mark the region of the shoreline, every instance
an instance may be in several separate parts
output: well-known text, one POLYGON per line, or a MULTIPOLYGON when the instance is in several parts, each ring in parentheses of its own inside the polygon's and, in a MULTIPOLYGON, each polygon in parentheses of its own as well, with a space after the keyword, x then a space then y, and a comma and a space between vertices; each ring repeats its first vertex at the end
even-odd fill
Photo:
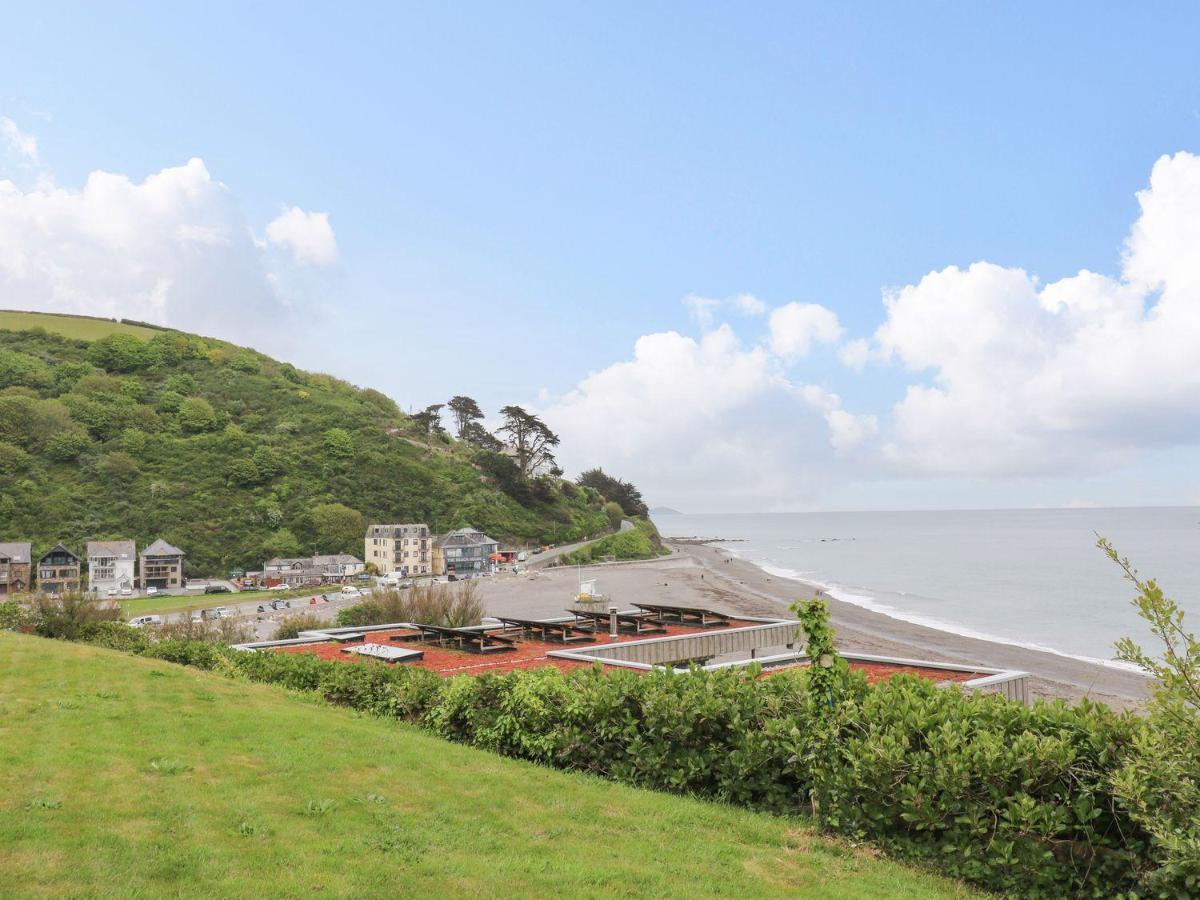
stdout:
POLYGON ((678 541, 666 537, 663 542, 674 549, 673 557, 687 557, 724 585, 728 592, 728 604, 747 613, 776 614, 800 597, 818 595, 827 600, 839 646, 845 650, 1026 671, 1030 673, 1030 685, 1035 697, 1055 697, 1075 702, 1086 697, 1119 709, 1139 708, 1149 696, 1151 680, 1140 672, 1100 661, 1090 661, 1049 649, 1039 649, 960 633, 914 622, 835 597, 826 587, 799 578, 778 574, 737 556, 734 551, 693 539, 678 541))
POLYGON ((971 637, 903 621, 832 597, 822 587, 797 579, 772 574, 722 548, 695 542, 664 539, 672 554, 658 558, 585 567, 557 567, 479 580, 486 615, 505 615, 534 619, 563 615, 571 609, 581 580, 596 580, 598 590, 614 605, 625 607, 641 601, 671 605, 709 608, 726 613, 770 617, 791 616, 787 605, 821 590, 829 604, 838 647, 851 652, 1027 672, 1032 696, 1077 701, 1086 697, 1120 710, 1142 707, 1153 683, 1143 674, 1042 651, 971 637))

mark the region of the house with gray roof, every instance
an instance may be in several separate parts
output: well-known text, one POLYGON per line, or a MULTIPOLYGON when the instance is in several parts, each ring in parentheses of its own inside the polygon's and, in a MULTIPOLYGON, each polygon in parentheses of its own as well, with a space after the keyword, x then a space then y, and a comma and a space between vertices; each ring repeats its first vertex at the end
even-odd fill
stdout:
POLYGON ((29 592, 32 583, 31 574, 31 544, 27 542, 0 542, 0 595, 29 592))
POLYGON ((185 553, 178 548, 159 538, 141 552, 140 562, 141 584, 143 588, 170 589, 182 588, 184 583, 183 572, 185 553))
POLYGON ((460 575, 473 572, 488 572, 491 566, 491 556, 498 553, 498 543, 482 532, 472 528, 466 528, 452 531, 437 539, 434 544, 434 574, 452 574, 460 575))
POLYGON ((127 590, 131 591, 137 586, 136 569, 137 562, 136 545, 133 540, 115 540, 113 541, 89 541, 86 546, 86 553, 88 568, 88 589, 101 597, 127 590))

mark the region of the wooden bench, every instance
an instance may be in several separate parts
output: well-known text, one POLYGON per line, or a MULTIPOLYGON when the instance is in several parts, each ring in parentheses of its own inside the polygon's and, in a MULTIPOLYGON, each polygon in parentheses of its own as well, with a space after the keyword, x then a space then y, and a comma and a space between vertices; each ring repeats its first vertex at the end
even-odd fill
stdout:
POLYGON ((660 634, 666 631, 666 623, 653 617, 648 613, 614 613, 586 610, 570 609, 566 611, 575 616, 578 627, 597 633, 605 630, 609 627, 611 615, 615 615, 619 631, 622 630, 626 633, 647 634, 660 634), (588 622, 588 625, 580 625, 579 622, 588 622))
POLYGON ((596 640, 591 632, 571 623, 521 619, 517 618, 498 616, 498 620, 508 626, 519 629, 522 634, 529 633, 538 633, 543 641, 559 643, 590 642, 596 640))
POLYGON ((634 606, 657 616, 663 620, 676 622, 680 624, 696 625, 702 627, 719 627, 731 625, 730 616, 707 609, 634 602, 634 606))

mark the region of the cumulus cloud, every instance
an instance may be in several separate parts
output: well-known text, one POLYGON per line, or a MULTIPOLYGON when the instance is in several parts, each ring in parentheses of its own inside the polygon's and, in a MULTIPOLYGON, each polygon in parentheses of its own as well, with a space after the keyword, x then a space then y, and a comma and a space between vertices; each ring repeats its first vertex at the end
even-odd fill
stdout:
POLYGON ((338 256, 336 239, 326 213, 307 212, 297 207, 293 207, 280 215, 267 225, 267 235, 270 242, 288 249, 299 262, 319 266, 327 266, 336 263, 338 256))
POLYGON ((867 348, 857 343, 843 352, 851 363, 871 355, 896 360, 927 378, 910 386, 892 411, 892 429, 884 450, 893 464, 907 471, 975 475, 1041 474, 1103 469, 1129 461, 1142 449, 1200 442, 1200 204, 1200 157, 1182 152, 1155 162, 1148 187, 1137 195, 1141 213, 1126 241, 1119 278, 1086 271, 1045 285, 1025 271, 984 262, 937 271, 885 296, 886 319, 867 348))
POLYGON ((544 418, 563 437, 563 462, 571 470, 601 463, 670 502, 728 507, 770 504, 785 508, 810 501, 822 486, 830 466, 837 465, 837 450, 847 450, 871 433, 872 423, 842 411, 840 397, 818 386, 794 383, 783 373, 779 361, 765 346, 744 346, 726 324, 696 339, 673 332, 645 335, 636 342, 632 359, 614 364, 585 378, 573 391, 543 407, 544 418))
POLYGON ((802 357, 808 355, 814 343, 834 343, 842 337, 843 330, 835 313, 823 306, 816 304, 793 302, 772 310, 769 319, 770 336, 769 341, 772 351, 782 357, 802 357))
MULTIPOLYGON (((24 190, 12 181, 0 180, 0 293, 5 307, 136 319, 236 339, 253 335, 255 343, 270 351, 274 336, 285 330, 299 294, 279 289, 289 264, 256 238, 231 190, 213 177, 199 158, 180 166, 166 168, 137 182, 123 175, 95 171, 79 189, 56 186, 52 179, 40 179, 36 187, 24 190)), ((36 153, 36 141, 25 147, 36 153)))

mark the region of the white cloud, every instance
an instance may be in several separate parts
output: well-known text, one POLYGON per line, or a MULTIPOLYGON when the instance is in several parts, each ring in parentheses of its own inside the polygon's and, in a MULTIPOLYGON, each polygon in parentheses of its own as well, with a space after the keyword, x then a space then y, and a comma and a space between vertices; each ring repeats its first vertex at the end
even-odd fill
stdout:
POLYGON ((697 323, 704 332, 712 329, 716 312, 721 305, 721 301, 716 299, 703 297, 695 294, 688 294, 682 300, 690 315, 697 323))
POLYGON ((735 311, 746 316, 760 316, 765 314, 768 308, 766 303, 753 295, 746 293, 737 295, 731 302, 731 305, 735 311))
POLYGON ((319 266, 330 266, 338 261, 338 249, 334 233, 326 213, 306 212, 294 206, 274 219, 267 227, 267 235, 270 242, 288 249, 299 262, 319 266))
POLYGON ((793 302, 772 310, 769 319, 770 336, 769 343, 772 351, 782 357, 802 357, 808 355, 814 342, 823 343, 834 343, 844 334, 835 313, 820 305, 793 302))
POLYGON ((562 437, 563 462, 569 471, 600 464, 642 486, 652 498, 708 508, 792 508, 810 501, 823 486, 830 467, 837 464, 833 446, 845 450, 871 433, 871 424, 843 412, 839 397, 817 386, 792 383, 782 372, 778 361, 764 346, 744 347, 727 324, 696 339, 671 332, 647 335, 637 340, 632 359, 614 364, 585 378, 575 390, 542 408, 545 419, 562 437))
MULTIPOLYGON (((1156 161, 1148 188, 1138 194, 1141 213, 1126 242, 1120 279, 1085 271, 1044 286, 1024 271, 983 262, 940 270, 885 297, 887 317, 868 352, 897 359, 913 371, 929 373, 927 380, 909 386, 903 399, 894 407, 892 433, 884 451, 903 470, 943 474, 996 475, 1078 472, 1122 465, 1147 448, 1200 442, 1200 241, 1200 157, 1182 153, 1156 161)), ((852 362, 864 356, 862 346, 843 353, 852 362)))
POLYGON ((23 132, 11 118, 0 116, 0 136, 11 150, 28 163, 37 164, 39 160, 38 144, 36 136, 23 132))
POLYGON ((0 180, 0 296, 5 307, 138 319, 256 343, 270 350, 273 336, 285 328, 296 295, 281 292, 277 276, 290 274, 254 237, 231 190, 211 177, 202 160, 193 159, 184 165, 164 169, 139 183, 119 174, 92 172, 81 189, 61 188, 46 180, 25 191, 12 182, 0 180))

